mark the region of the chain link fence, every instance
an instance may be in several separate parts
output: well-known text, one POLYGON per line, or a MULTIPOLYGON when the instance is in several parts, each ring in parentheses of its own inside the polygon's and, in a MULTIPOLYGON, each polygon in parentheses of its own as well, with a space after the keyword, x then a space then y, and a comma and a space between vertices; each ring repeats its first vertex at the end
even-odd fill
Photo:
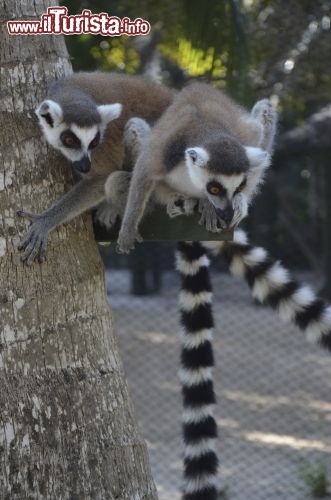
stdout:
MULTIPOLYGON (((215 320, 214 347, 216 364, 214 373, 217 402, 216 414, 219 428, 218 453, 220 460, 220 499, 235 500, 303 500, 326 496, 328 488, 327 482, 331 475, 331 358, 318 347, 309 344, 295 327, 284 325, 272 310, 254 304, 246 284, 241 279, 230 276, 220 262, 216 263, 211 269, 214 294, 213 308, 215 320)), ((152 470, 157 486, 160 500, 178 500, 180 496, 182 466, 181 445, 181 393, 177 376, 180 347, 178 339, 179 319, 177 300, 179 280, 173 269, 173 247, 145 243, 140 245, 129 260, 108 249, 102 251, 107 267, 106 277, 107 289, 116 324, 121 352, 139 424, 148 445, 152 470)), ((307 281, 312 275, 300 273, 299 279, 307 281)))

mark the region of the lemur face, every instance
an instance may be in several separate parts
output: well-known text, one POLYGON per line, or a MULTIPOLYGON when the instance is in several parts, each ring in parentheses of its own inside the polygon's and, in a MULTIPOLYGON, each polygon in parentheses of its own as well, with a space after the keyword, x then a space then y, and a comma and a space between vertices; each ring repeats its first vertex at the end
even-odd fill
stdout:
POLYGON ((205 194, 214 207, 224 227, 235 227, 247 215, 249 202, 250 202, 260 182, 262 181, 264 172, 270 163, 270 156, 266 151, 253 147, 243 147, 246 162, 243 157, 239 160, 242 166, 234 161, 236 168, 231 169, 231 167, 222 168, 220 160, 215 168, 215 160, 205 148, 199 147, 188 148, 185 152, 186 165, 188 169, 191 180, 197 187, 203 186, 205 194))
POLYGON ((80 126, 74 123, 69 124, 64 120, 62 107, 56 102, 51 100, 44 100, 36 111, 40 124, 46 139, 49 144, 62 153, 65 157, 71 161, 74 168, 81 173, 87 173, 91 167, 91 154, 93 149, 98 146, 102 138, 105 129, 109 122, 117 118, 120 114, 122 109, 122 105, 117 103, 113 104, 96 106, 100 119, 97 123, 86 126, 80 126))

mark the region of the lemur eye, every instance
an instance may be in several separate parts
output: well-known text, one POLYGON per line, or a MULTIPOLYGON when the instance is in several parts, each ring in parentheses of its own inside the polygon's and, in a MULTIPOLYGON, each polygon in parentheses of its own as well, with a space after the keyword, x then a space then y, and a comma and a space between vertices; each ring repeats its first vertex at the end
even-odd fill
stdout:
POLYGON ((211 194, 216 196, 219 195, 225 195, 225 191, 223 187, 219 184, 215 182, 210 182, 207 186, 207 191, 211 194))
POLYGON ((68 130, 69 131, 64 131, 60 136, 60 138, 62 142, 63 145, 69 148, 79 148, 80 146, 80 142, 78 138, 72 132, 68 130))
POLYGON ((89 149, 93 149, 94 148, 99 144, 100 140, 100 133, 98 132, 94 139, 90 142, 89 147, 89 149))
POLYGON ((63 139, 65 140, 63 141, 66 146, 73 146, 75 143, 75 141, 73 137, 69 136, 63 139))

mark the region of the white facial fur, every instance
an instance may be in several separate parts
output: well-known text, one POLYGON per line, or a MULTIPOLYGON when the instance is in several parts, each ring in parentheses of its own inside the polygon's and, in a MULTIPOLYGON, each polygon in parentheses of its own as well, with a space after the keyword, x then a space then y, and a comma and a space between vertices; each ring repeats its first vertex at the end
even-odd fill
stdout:
POLYGON ((90 157, 90 152, 87 147, 96 135, 99 129, 98 125, 94 125, 90 127, 83 128, 73 123, 69 128, 65 123, 61 122, 57 127, 43 126, 43 131, 46 138, 47 142, 55 148, 55 149, 60 150, 63 155, 72 162, 78 161, 86 154, 90 157), (66 148, 62 143, 60 139, 60 136, 62 132, 69 129, 77 136, 81 143, 81 148, 77 149, 66 148))
POLYGON ((245 177, 245 173, 240 173, 242 174, 237 174, 229 176, 221 175, 216 176, 216 180, 227 190, 227 196, 230 201, 233 197, 235 192, 240 185, 243 181, 245 177))
POLYGON ((191 182, 194 184, 197 190, 204 192, 206 184, 210 181, 210 175, 207 170, 208 169, 203 168, 207 165, 209 159, 209 155, 207 151, 199 146, 194 148, 188 148, 185 152, 185 160, 191 182))
POLYGON ((235 210, 235 205, 238 211, 239 208, 238 203, 240 199, 242 202, 245 197, 242 192, 235 194, 235 192, 243 181, 245 177, 245 173, 229 176, 221 175, 215 175, 208 180, 214 180, 221 184, 226 190, 227 195, 222 197, 218 195, 213 195, 208 192, 206 194, 211 203, 217 208, 224 210, 228 204, 231 204, 233 209, 235 210))
MULTIPOLYGON (((73 157, 72 153, 79 153, 81 158, 85 153, 91 158, 91 152, 88 148, 89 144, 95 137, 99 129, 100 128, 96 125, 86 128, 80 127, 76 124, 72 124, 70 128, 73 133, 78 137, 81 143, 81 149, 77 151, 69 149, 69 152, 72 158, 73 157)), ((61 150, 63 153, 63 149, 66 149, 68 153, 68 149, 62 147, 61 150)), ((72 159, 73 162, 77 160, 72 159)))
POLYGON ((81 127, 75 124, 67 125, 63 120, 63 114, 61 106, 55 101, 49 99, 42 102, 40 106, 35 110, 38 117, 41 128, 48 143, 56 149, 60 150, 64 156, 73 162, 78 161, 87 154, 90 158, 91 153, 87 148, 96 135, 99 130, 101 138, 108 123, 119 117, 122 110, 122 105, 118 103, 98 106, 97 109, 101 118, 101 123, 98 125, 93 125, 89 127, 81 127), (63 145, 60 139, 61 133, 69 128, 81 141, 81 148, 77 149, 67 148, 63 145), (46 116, 49 116, 53 123, 48 123, 46 116))

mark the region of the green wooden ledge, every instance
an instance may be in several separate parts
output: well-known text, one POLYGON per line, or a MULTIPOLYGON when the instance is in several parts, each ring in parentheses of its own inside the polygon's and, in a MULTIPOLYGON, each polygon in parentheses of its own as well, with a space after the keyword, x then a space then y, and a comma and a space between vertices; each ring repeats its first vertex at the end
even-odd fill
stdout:
MULTIPOLYGON (((140 233, 145 241, 231 241, 233 238, 233 230, 228 229, 218 233, 209 232, 205 228, 198 224, 200 216, 198 213, 191 216, 179 216, 173 219, 170 218, 163 209, 158 209, 145 216, 140 226, 140 233)), ((96 240, 101 243, 113 242, 117 240, 118 234, 120 227, 119 221, 111 230, 107 230, 102 226, 98 224, 94 223, 94 231, 96 240)))

